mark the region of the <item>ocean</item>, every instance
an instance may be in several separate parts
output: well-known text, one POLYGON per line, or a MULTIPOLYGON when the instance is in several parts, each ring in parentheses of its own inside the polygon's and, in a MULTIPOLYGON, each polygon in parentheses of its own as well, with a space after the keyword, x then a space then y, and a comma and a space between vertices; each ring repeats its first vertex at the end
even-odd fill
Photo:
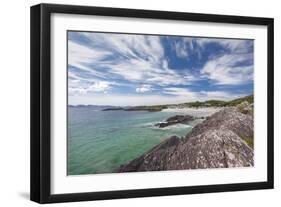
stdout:
POLYGON ((174 115, 181 114, 176 112, 157 112, 135 111, 102 111, 101 108, 97 108, 84 106, 85 107, 68 107, 68 130, 67 153, 67 171, 68 175, 96 174, 99 173, 113 173, 120 165, 125 164, 143 154, 162 141, 173 135, 181 136, 185 136, 193 127, 183 124, 178 124, 162 128, 154 127, 154 124, 162 121, 174 115))

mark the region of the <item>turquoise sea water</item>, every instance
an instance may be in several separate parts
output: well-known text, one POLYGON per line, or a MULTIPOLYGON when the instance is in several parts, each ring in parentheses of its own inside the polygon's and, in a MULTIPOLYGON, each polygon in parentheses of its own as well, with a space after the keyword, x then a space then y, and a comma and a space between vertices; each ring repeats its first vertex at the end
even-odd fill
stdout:
POLYGON ((67 169, 68 175, 94 174, 97 173, 110 173, 117 169, 120 165, 125 164, 141 155, 165 139, 173 135, 182 136, 186 135, 191 129, 189 125, 179 124, 162 129, 153 126, 155 123, 160 122, 171 116, 175 115, 180 113, 164 112, 124 111, 103 111, 89 107, 69 107, 68 114, 68 150, 67 169))

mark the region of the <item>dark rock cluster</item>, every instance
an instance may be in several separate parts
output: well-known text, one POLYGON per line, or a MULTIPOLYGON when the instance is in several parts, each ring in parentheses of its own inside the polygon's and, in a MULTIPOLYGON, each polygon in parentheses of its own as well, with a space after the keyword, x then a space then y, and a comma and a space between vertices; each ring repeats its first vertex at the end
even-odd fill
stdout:
POLYGON ((180 123, 189 123, 189 122, 194 120, 194 117, 189 115, 177 115, 173 116, 165 120, 165 122, 156 123, 155 126, 160 127, 158 128, 163 128, 168 126, 180 123))

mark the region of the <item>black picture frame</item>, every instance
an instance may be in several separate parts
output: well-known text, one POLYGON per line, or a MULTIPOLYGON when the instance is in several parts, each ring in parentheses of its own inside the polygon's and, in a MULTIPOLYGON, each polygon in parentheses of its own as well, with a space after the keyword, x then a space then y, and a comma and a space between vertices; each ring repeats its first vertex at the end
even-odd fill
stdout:
POLYGON ((66 5, 44 4, 40 4, 31 7, 31 35, 30 39, 31 45, 31 135, 31 148, 30 155, 31 159, 30 190, 30 200, 40 203, 48 203, 110 199, 157 196, 203 193, 265 189, 272 189, 274 186, 274 148, 273 144, 274 126, 274 73, 273 69, 274 65, 273 53, 274 37, 274 20, 270 18, 203 14, 161 11, 110 8, 66 5), (214 23, 231 23, 236 24, 259 25, 267 26, 268 41, 267 56, 267 72, 268 76, 267 95, 268 113, 267 122, 268 126, 267 137, 267 182, 257 182, 196 186, 176 187, 115 191, 97 192, 74 193, 68 194, 51 194, 50 190, 51 188, 51 161, 50 157, 51 145, 50 139, 51 119, 51 94, 50 45, 50 34, 51 30, 50 16, 54 13, 59 13, 123 17, 146 18, 155 19, 188 21, 214 23))

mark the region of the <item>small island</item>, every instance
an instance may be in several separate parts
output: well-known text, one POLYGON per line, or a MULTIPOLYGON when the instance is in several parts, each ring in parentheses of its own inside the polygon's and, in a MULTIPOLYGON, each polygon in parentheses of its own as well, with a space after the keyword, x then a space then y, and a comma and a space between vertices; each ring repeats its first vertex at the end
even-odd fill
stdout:
POLYGON ((118 110, 131 111, 140 111, 157 112, 164 110, 162 109, 167 109, 169 105, 157 105, 153 106, 141 106, 125 107, 112 107, 104 109, 102 110, 105 111, 114 111, 118 110))

